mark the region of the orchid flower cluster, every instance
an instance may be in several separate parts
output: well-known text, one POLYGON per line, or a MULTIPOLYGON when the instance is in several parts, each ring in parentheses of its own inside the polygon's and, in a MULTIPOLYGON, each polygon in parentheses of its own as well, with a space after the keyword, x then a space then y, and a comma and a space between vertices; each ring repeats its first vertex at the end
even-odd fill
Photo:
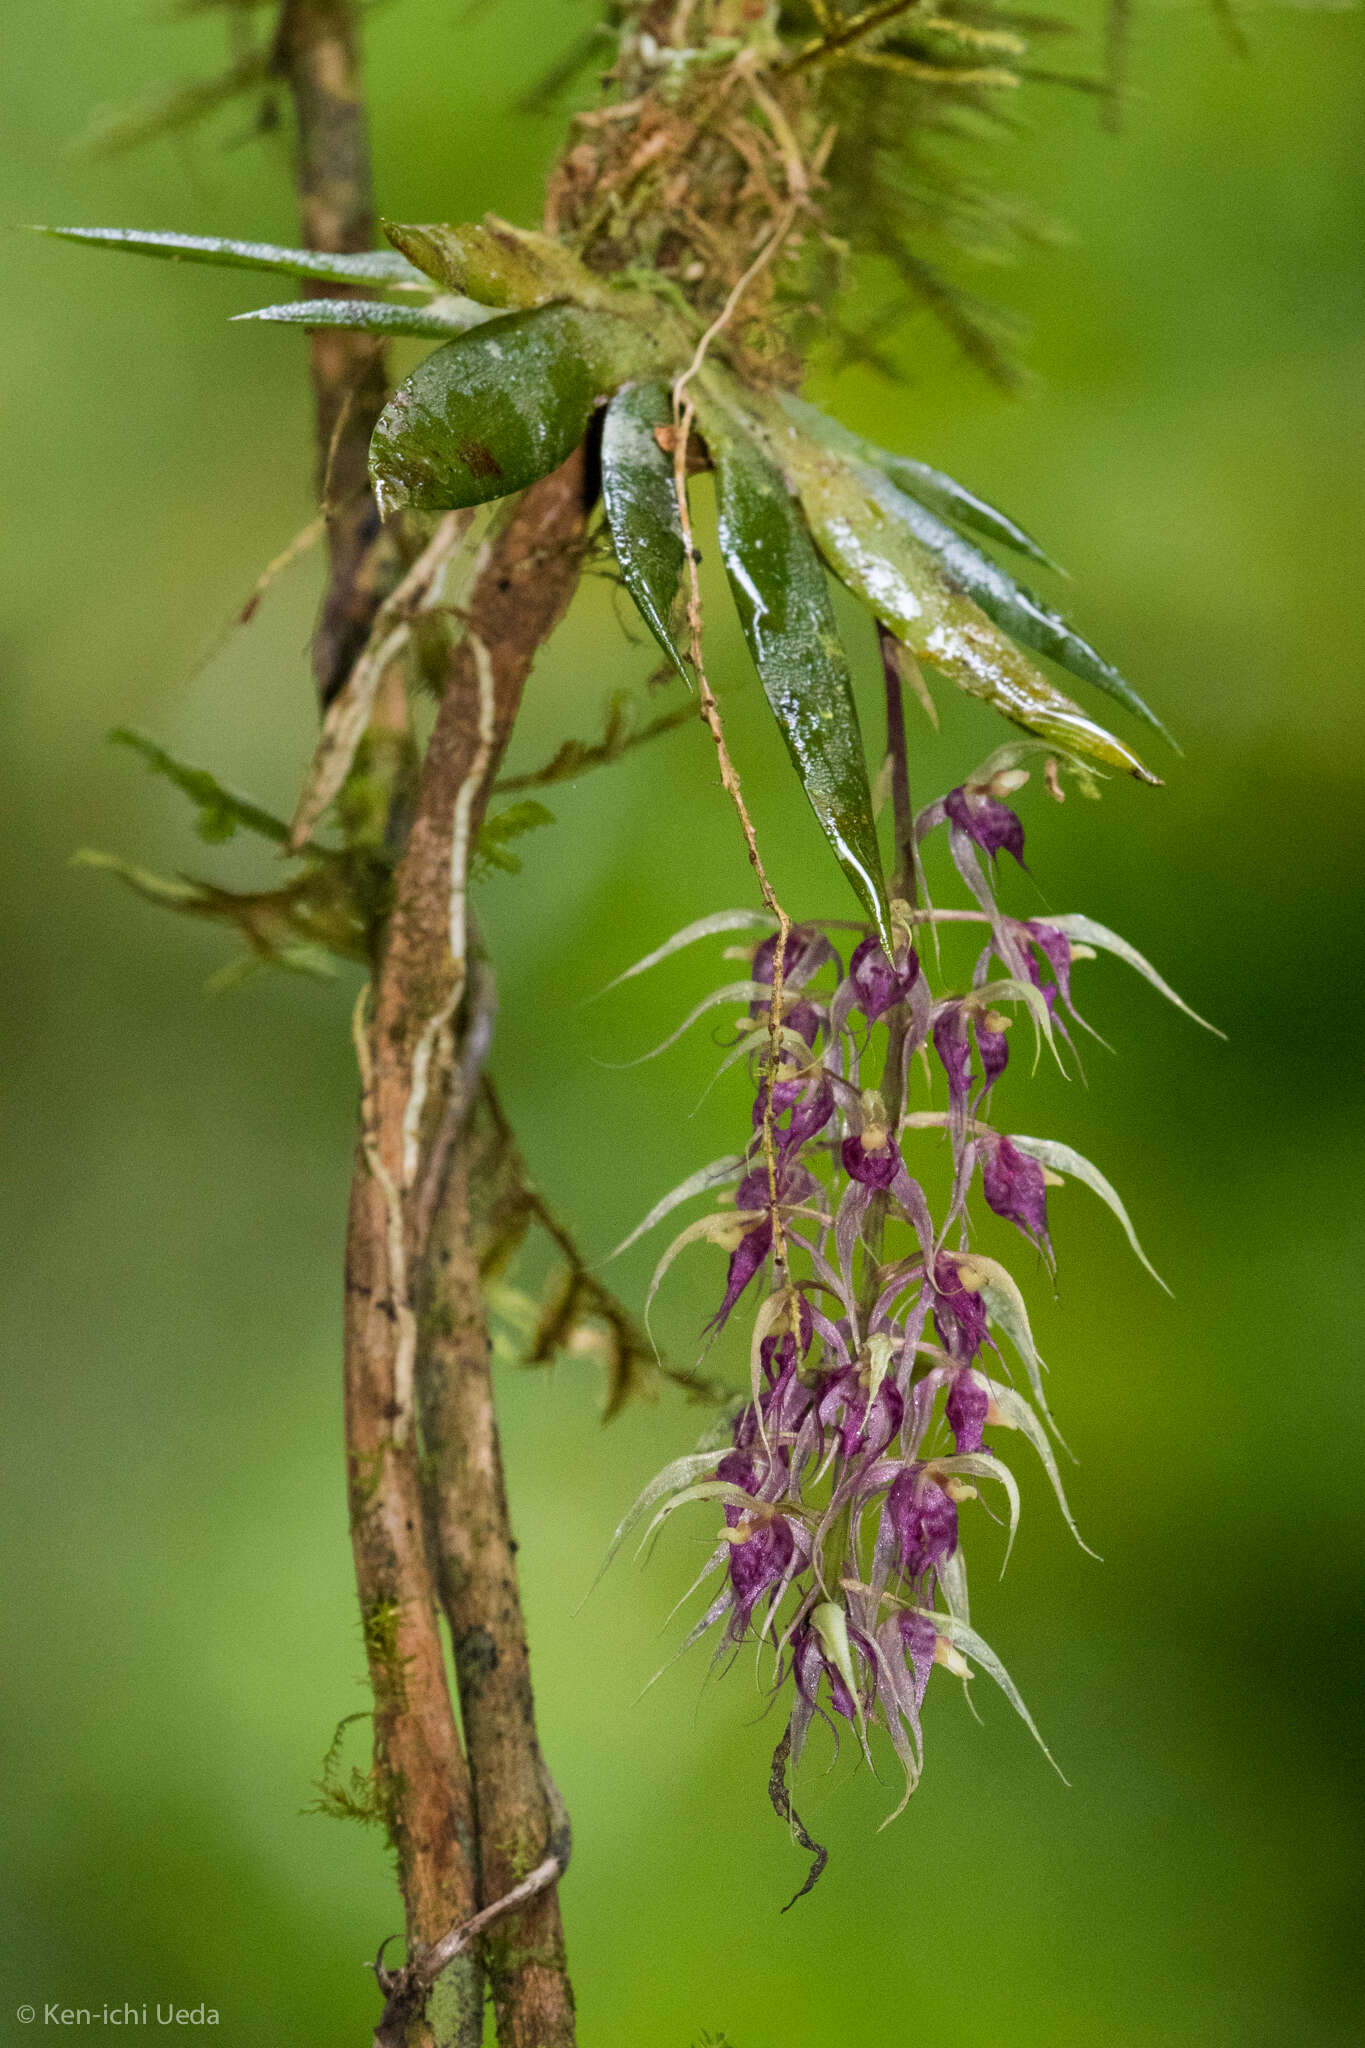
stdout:
POLYGON ((915 819, 914 902, 893 903, 892 955, 869 933, 843 958, 840 926, 792 925, 780 952, 772 919, 731 911, 689 926, 630 973, 701 937, 767 924, 744 979, 707 1001, 748 1003, 728 1064, 749 1055, 756 1088, 749 1144, 691 1177, 656 1206, 627 1244, 700 1192, 734 1185, 733 1203, 687 1227, 659 1261, 649 1298, 683 1247, 707 1239, 730 1254, 713 1333, 751 1300, 750 1391, 726 1435, 659 1473, 617 1532, 617 1544, 652 1511, 648 1535, 680 1507, 703 1500, 722 1510, 724 1524, 695 1588, 718 1581, 683 1649, 718 1629, 721 1661, 753 1642, 770 1667, 770 1690, 791 1700, 779 1754, 795 1767, 814 1719, 851 1726, 869 1764, 868 1729, 883 1727, 905 1773, 904 1807, 923 1766, 922 1707, 935 1666, 968 1681, 975 1666, 988 1673, 1043 1743, 1003 1664, 972 1626, 962 1538, 963 1510, 999 1489, 1013 1544, 1019 1488, 992 1435, 1013 1433, 1033 1446, 1074 1535, 1053 1445, 1040 1361, 1022 1293, 1006 1267, 971 1244, 974 1200, 1015 1226, 1049 1275, 1053 1272, 1048 1190, 1073 1176, 1102 1196, 1147 1265, 1120 1198, 1097 1168, 1065 1145, 1004 1131, 991 1120, 994 1092, 1011 1059, 1009 1026, 1020 1011, 1060 1061, 1075 1061, 1072 967, 1100 951, 1119 955, 1185 1010, 1156 970, 1112 931, 1080 915, 1016 918, 996 898, 1001 855, 1024 865, 1024 827, 1005 799, 1028 779, 1016 743, 915 819), (934 993, 927 959, 945 925, 974 927, 982 942, 965 991, 934 993), (973 906, 938 910, 928 903, 917 848, 940 831, 973 906), (950 1168, 937 1220, 922 1182, 945 1142, 950 1168))

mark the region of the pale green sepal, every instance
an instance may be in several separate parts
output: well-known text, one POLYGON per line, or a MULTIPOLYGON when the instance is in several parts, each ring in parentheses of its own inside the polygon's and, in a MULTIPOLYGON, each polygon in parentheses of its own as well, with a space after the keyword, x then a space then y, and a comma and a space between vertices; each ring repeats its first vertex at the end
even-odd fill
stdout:
POLYGON ((777 921, 767 912, 748 909, 737 909, 713 913, 682 928, 661 945, 622 972, 589 999, 595 1001, 627 981, 645 972, 677 952, 705 938, 742 930, 773 930, 777 921))
POLYGON ((1010 1469, 996 1456, 973 1453, 961 1453, 933 1460, 935 1470, 950 1474, 993 1480, 1002 1486, 1006 1495, 1009 1515, 1006 1550, 1001 1569, 1002 1578, 1007 1567, 1017 1533, 1021 1504, 1018 1486, 1010 1469))
POLYGON ((1060 1174, 1068 1174, 1088 1185, 1109 1208, 1119 1222, 1136 1257, 1160 1287, 1170 1295, 1171 1290, 1153 1266, 1143 1250, 1124 1204, 1111 1183, 1091 1162, 1068 1146, 1052 1141, 1010 1134, 1009 1142, 1018 1149, 1033 1157, 1042 1165, 1060 1174))
POLYGON ((1043 1464, 1066 1524, 1079 1546, 1098 1561, 1100 1557, 1081 1538, 1066 1496, 1056 1458, 1046 1432, 1034 1411, 1016 1390, 983 1375, 1000 1419, 1000 1425, 1018 1430, 1034 1448, 1043 1464))
POLYGON ((810 1625, 819 1639, 826 1656, 838 1672, 847 1688, 854 1705, 858 1734, 865 1749, 866 1741, 860 1691, 854 1668, 845 1609, 840 1602, 825 1601, 815 1607, 809 1617, 810 1625))
POLYGON ((122 250, 177 261, 269 271, 339 283, 367 284, 388 289, 431 291, 430 280, 395 251, 381 250, 341 255, 217 237, 199 237, 173 232, 152 232, 129 229, 45 226, 34 226, 33 232, 99 247, 122 250))
POLYGON ((657 1203, 643 1220, 608 1255, 604 1263, 608 1263, 624 1253, 675 1209, 698 1194, 723 1186, 741 1177, 745 1166, 743 1155, 726 1155, 694 1173, 674 1188, 657 1203))
POLYGON ((770 985, 745 980, 729 983, 713 991, 693 1008, 684 1019, 664 1040, 648 1051, 629 1061, 602 1063, 614 1070, 624 1070, 652 1060, 668 1050, 710 1009, 727 1002, 753 1003, 771 1001, 772 989, 770 985))
POLYGON ((673 1461, 652 1478, 637 1498, 614 1532, 605 1558, 585 1598, 589 1597, 624 1542, 643 1517, 666 1495, 691 1485, 705 1473, 713 1470, 730 1447, 726 1444, 709 1450, 687 1454, 673 1461))
POLYGON ((288 325, 311 329, 331 328, 387 335, 405 335, 446 340, 481 324, 494 316, 473 301, 446 295, 418 305, 359 299, 318 299, 272 305, 231 316, 234 322, 248 321, 288 325))
POLYGON ((1009 1338, 1025 1367, 1033 1394, 1043 1413, 1050 1420, 1042 1381, 1043 1363, 1035 1345, 1023 1296, 1016 1282, 1002 1265, 978 1252, 952 1255, 959 1283, 972 1285, 979 1294, 989 1319, 1009 1338))
POLYGON ((1227 1035, 1192 1009, 1136 949, 1114 932, 1082 914, 1049 915, 1045 921, 1072 939, 1113 954, 1131 966, 1172 1003, 1194 1021, 1218 1037, 1226 1039, 1227 1035))
POLYGON ((1070 1784, 1049 1749, 1015 1685, 998 1657, 973 1629, 950 1616, 931 1610, 917 1609, 953 1647, 975 1660, 994 1681, 1021 1719, 1064 1784, 1070 1784))

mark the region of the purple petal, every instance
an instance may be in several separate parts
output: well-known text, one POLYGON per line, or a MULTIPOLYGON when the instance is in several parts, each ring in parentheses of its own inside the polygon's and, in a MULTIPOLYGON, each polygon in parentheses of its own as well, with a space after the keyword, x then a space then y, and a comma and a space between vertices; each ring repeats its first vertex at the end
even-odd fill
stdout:
POLYGON ((940 1254, 935 1263, 933 1317, 941 1342, 956 1359, 967 1362, 976 1355, 987 1336, 987 1312, 979 1293, 964 1288, 959 1281, 956 1262, 951 1254, 940 1254))
POLYGON ((904 1167, 898 1148, 889 1141, 879 1150, 866 1150, 861 1136, 849 1136, 842 1142, 841 1153, 843 1166, 852 1179, 867 1187, 880 1190, 888 1190, 904 1167))
POLYGON ((956 1449, 959 1454, 978 1453, 984 1449, 982 1436, 990 1405, 989 1392, 976 1375, 964 1367, 955 1375, 946 1404, 946 1416, 955 1438, 956 1449))
POLYGON ((742 1238, 730 1257, 725 1295, 720 1309, 707 1327, 718 1331, 723 1327, 740 1296, 764 1263, 772 1244, 772 1228, 770 1220, 766 1219, 742 1238))
POLYGON ((965 1103, 970 1087, 971 1072, 970 1049, 965 1012, 959 1003, 942 1011, 933 1026, 932 1036, 935 1050, 947 1076, 950 1106, 965 1103))
POLYGON ((894 1481, 887 1498, 886 1513, 894 1531, 897 1557, 903 1569, 913 1577, 919 1577, 951 1556, 959 1544, 957 1507, 945 1489, 923 1471, 905 1468, 894 1481))
POLYGON ((857 947, 850 962, 849 977, 853 984, 857 1004, 869 1023, 875 1023, 887 1010, 907 997, 919 974, 919 960, 913 948, 909 949, 902 963, 894 966, 875 937, 869 937, 857 947))
POLYGON ((1018 1151, 1007 1137, 1001 1137, 986 1153, 982 1161, 982 1185, 987 1203, 994 1212, 1017 1225, 1026 1234, 1042 1245, 1048 1242, 1046 1184, 1042 1168, 1037 1160, 1018 1151))
POLYGON ((948 793, 944 800, 945 810, 951 825, 961 832, 990 857, 995 857, 1002 850, 1010 852, 1020 865, 1024 865, 1024 835, 1022 825, 1016 814, 1005 805, 983 793, 960 787, 948 793))

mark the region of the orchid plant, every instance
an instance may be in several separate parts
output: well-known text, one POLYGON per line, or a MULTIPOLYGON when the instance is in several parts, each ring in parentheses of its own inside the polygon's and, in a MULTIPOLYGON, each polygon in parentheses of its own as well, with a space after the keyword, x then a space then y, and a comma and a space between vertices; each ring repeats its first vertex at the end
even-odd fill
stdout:
POLYGON ((1027 39, 1050 25, 994 0, 878 0, 617 0, 562 77, 607 60, 548 181, 542 224, 387 222, 376 240, 351 0, 280 0, 268 49, 233 77, 289 83, 307 248, 118 227, 47 230, 80 244, 297 280, 304 294, 237 317, 309 335, 330 575, 314 651, 322 725, 288 821, 133 732, 118 735, 195 802, 204 838, 254 831, 296 865, 281 886, 250 895, 91 857, 160 904, 228 924, 247 941, 245 963, 326 972, 336 956, 370 971, 354 1020, 363 1099, 347 1251, 346 1387, 352 1536, 375 1703, 371 1808, 395 1846, 407 1910, 408 1963, 375 1970, 386 2001, 377 2043, 478 2045, 487 1980, 505 2048, 569 2048, 574 2020, 556 1898, 568 1837, 537 1741, 489 1374, 489 1301, 526 1230, 543 1228, 563 1269, 525 1335, 529 1363, 572 1347, 606 1354, 612 1413, 651 1369, 650 1341, 531 1183, 485 1066, 493 1033, 492 967, 469 885, 549 813, 530 797, 489 815, 495 790, 542 788, 698 714, 708 731, 758 888, 755 906, 702 916, 629 973, 696 941, 744 933, 744 975, 709 998, 747 1011, 726 1063, 748 1062, 754 1107, 742 1147, 674 1188, 640 1231, 709 1191, 725 1204, 689 1224, 661 1259, 651 1296, 682 1249, 704 1239, 729 1254, 713 1333, 751 1304, 748 1392, 705 1446, 674 1461, 645 1492, 617 1537, 702 1501, 724 1518, 702 1579, 715 1582, 688 1642, 717 1630, 722 1660, 753 1644, 787 1716, 770 1775, 773 1802, 805 1842, 787 1781, 815 1719, 886 1734, 913 1790, 930 1673, 986 1671, 1033 1727, 1005 1668, 972 1624, 962 1526, 979 1502, 1002 1501, 1011 1539, 1021 1499, 1000 1439, 1026 1439, 1069 1521, 1042 1372, 1021 1287, 972 1237, 979 1202, 1018 1229, 1038 1270, 1052 1272, 1048 1188, 1073 1177, 1099 1194, 1142 1256, 1119 1195, 1079 1153, 1002 1125, 994 1107, 1016 1023, 1063 1065, 1079 1061, 1073 968, 1113 953, 1179 1001, 1125 941, 1083 915, 1021 916, 1001 905, 1001 859, 1023 866, 1024 829, 1009 800, 1038 765, 1053 796, 1114 771, 1154 785, 1147 762, 1070 696, 1054 670, 1164 732, 1123 673, 999 557, 1050 560, 1023 525, 917 455, 872 443, 800 396, 810 353, 830 342, 884 367, 879 338, 916 300, 933 308, 979 365, 1008 378, 991 321, 939 264, 1043 231, 960 172, 952 153, 978 141, 1029 73, 1027 39), (498 780, 531 663, 595 553, 634 600, 681 704, 632 737, 613 710, 599 745, 571 742, 539 773, 498 780), (752 659, 795 773, 858 913, 791 919, 770 882, 728 742, 696 566, 712 529, 697 476, 714 477, 714 536, 752 659), (933 704, 920 663, 1021 733, 916 817, 910 807, 904 691, 933 704), (857 601, 886 686, 885 775, 872 772, 833 585, 857 601), (851 263, 886 286, 887 319, 850 331, 837 305, 851 263), (942 834, 966 900, 949 909, 930 902, 921 847, 942 834), (395 336, 435 346, 390 390, 382 350, 395 336), (894 857, 887 874, 874 789, 889 789, 894 857), (434 2021, 426 2000, 448 1981, 459 2018, 434 2021), (423 691, 439 699, 427 745, 414 709, 423 691), (460 1707, 457 1723, 437 1608, 448 1626, 460 1707), (959 971, 943 964, 966 934, 979 950, 959 971))

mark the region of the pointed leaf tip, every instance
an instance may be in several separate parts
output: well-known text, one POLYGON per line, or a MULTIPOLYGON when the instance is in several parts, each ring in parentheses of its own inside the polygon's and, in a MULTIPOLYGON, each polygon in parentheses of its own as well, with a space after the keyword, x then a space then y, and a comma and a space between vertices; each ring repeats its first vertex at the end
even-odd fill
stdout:
POLYGON ((738 419, 708 402, 699 416, 717 467, 719 540, 737 610, 763 686, 809 800, 830 845, 869 914, 888 953, 894 952, 889 903, 876 834, 869 780, 847 656, 841 643, 824 572, 812 539, 782 475, 738 419))

